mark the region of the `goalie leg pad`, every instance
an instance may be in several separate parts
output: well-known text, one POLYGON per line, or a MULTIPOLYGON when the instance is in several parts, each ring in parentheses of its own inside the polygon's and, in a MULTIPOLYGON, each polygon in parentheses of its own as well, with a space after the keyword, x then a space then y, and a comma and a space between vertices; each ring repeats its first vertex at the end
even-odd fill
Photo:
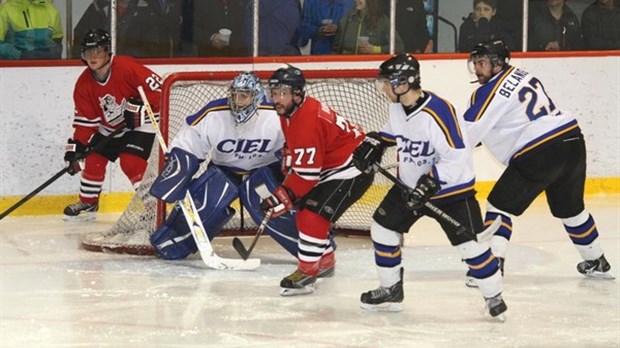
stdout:
MULTIPOLYGON (((207 171, 191 183, 189 190, 197 208, 199 216, 210 240, 217 236, 222 228, 235 214, 235 210, 229 206, 237 196, 237 188, 234 184, 221 170, 214 166, 210 166, 207 171)), ((186 220, 178 204, 177 204, 163 226, 156 231, 151 238, 151 242, 159 255, 165 259, 182 259, 196 252, 197 248, 186 220)))
MULTIPOLYGON (((260 206, 262 199, 261 195, 269 194, 274 191, 280 185, 281 181, 276 178, 272 169, 267 167, 262 167, 246 178, 239 189, 240 199, 255 223, 259 226, 265 215, 260 206), (260 192, 263 185, 270 192, 260 192)), ((265 230, 269 235, 292 255, 297 257, 298 243, 298 232, 296 224, 296 211, 290 211, 282 215, 269 221, 265 230)))
POLYGON ((197 156, 176 147, 170 150, 163 168, 155 180, 149 192, 154 196, 169 203, 172 203, 183 199, 186 193, 187 188, 193 175, 197 172, 200 163, 197 156))

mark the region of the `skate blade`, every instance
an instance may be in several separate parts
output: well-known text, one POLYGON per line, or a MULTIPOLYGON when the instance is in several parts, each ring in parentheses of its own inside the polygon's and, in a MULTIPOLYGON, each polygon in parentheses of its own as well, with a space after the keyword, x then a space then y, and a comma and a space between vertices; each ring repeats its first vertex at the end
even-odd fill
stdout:
POLYGON ((67 222, 86 222, 95 220, 97 216, 97 213, 91 212, 89 213, 82 213, 76 216, 63 215, 63 220, 67 222))
POLYGON ((583 274, 586 277, 592 279, 615 279, 615 277, 609 272, 602 272, 594 271, 594 272, 583 274))
POLYGON ((402 303, 385 303, 377 305, 362 303, 360 303, 360 308, 364 309, 365 310, 379 312, 396 312, 403 311, 404 307, 402 303))
POLYGON ((301 288, 281 288, 280 293, 281 296, 286 297, 304 295, 311 294, 314 292, 315 288, 311 285, 307 285, 301 288))
POLYGON ((499 322, 503 323, 507 320, 506 319, 505 313, 502 313, 494 317, 492 317, 492 318, 499 321, 499 322))

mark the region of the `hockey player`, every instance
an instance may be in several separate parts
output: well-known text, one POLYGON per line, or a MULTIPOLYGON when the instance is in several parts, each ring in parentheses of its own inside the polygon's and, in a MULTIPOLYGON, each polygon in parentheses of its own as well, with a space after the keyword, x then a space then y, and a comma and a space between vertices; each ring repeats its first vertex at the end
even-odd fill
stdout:
POLYGON ((286 142, 283 152, 283 165, 287 174, 282 185, 275 190, 272 196, 261 202, 261 208, 266 211, 272 209, 275 217, 296 208, 297 212, 297 228, 299 232, 298 253, 298 268, 280 282, 282 296, 308 294, 313 292, 317 276, 323 270, 335 264, 334 248, 328 243, 328 232, 335 221, 356 201, 362 196, 372 183, 375 174, 361 172, 355 168, 351 160, 352 153, 364 137, 364 133, 326 105, 315 99, 306 95, 305 87, 306 81, 301 70, 295 67, 288 65, 275 71, 269 80, 269 87, 275 108, 280 118, 280 122, 286 142))
POLYGON ((74 132, 72 137, 68 142, 64 158, 69 174, 73 175, 83 169, 80 184, 79 202, 68 205, 64 210, 64 220, 94 220, 98 207, 99 197, 105 177, 108 162, 120 159, 120 167, 136 189, 141 182, 154 141, 154 130, 147 118, 137 88, 142 85, 157 113, 159 109, 159 102, 161 91, 161 80, 158 75, 128 56, 114 56, 111 50, 111 39, 109 33, 100 29, 91 29, 85 35, 81 43, 82 50, 81 59, 88 66, 77 80, 74 91, 75 114, 73 124, 74 132), (109 141, 103 149, 87 156, 84 162, 75 160, 88 148, 119 128, 126 129, 109 141))
MULTIPOLYGON (((229 205, 238 197, 258 225, 265 216, 260 208, 261 194, 259 187, 264 186, 267 197, 282 181, 283 176, 281 172, 280 153, 284 140, 277 115, 272 106, 264 100, 264 90, 254 72, 242 72, 232 80, 228 97, 211 101, 195 114, 186 118, 186 122, 172 140, 166 163, 151 189, 152 195, 170 203, 182 200, 188 189, 195 202, 209 238, 213 239, 219 233, 222 226, 232 218, 236 211, 229 205), (205 172, 192 181, 192 178, 209 154, 211 159, 205 172)), ((182 259, 198 250, 178 203, 163 225, 151 236, 151 242, 159 256, 166 259, 182 259)), ((295 227, 295 214, 292 212, 270 220, 266 232, 293 255, 297 256, 297 231, 295 227)))
MULTIPOLYGON (((491 240, 492 250, 503 262, 512 232, 512 215, 520 216, 540 193, 545 192, 552 215, 562 220, 565 229, 584 261, 577 265, 578 272, 588 277, 603 278, 613 278, 598 239, 598 232, 593 218, 585 208, 583 198, 586 173, 586 151, 584 139, 575 117, 559 109, 548 96, 540 80, 527 71, 509 65, 510 52, 502 40, 490 40, 476 45, 470 53, 470 64, 481 86, 472 94, 468 108, 464 115, 466 128, 471 144, 483 143, 495 158, 507 166, 488 196, 486 220, 495 219, 499 214, 503 223, 491 240)), ((468 278, 467 284, 475 287, 475 282, 468 278)))
MULTIPOLYGON (((391 102, 389 119, 379 134, 372 131, 354 153, 354 161, 357 168, 364 171, 372 171, 375 164, 379 162, 386 146, 398 145, 398 170, 401 181, 412 189, 405 191, 394 185, 388 192, 373 215, 371 235, 375 252, 375 261, 380 281, 379 288, 361 294, 361 308, 369 310, 403 311, 403 269, 401 262, 400 235, 408 232, 411 226, 424 215, 434 216, 423 204, 431 198, 434 204, 472 231, 483 231, 483 225, 479 205, 475 197, 473 162, 471 150, 461 129, 454 106, 435 94, 422 89, 420 83, 420 66, 416 58, 408 54, 398 54, 384 61, 380 66, 377 82, 377 89, 383 92, 391 102)), ((451 243, 456 248, 478 282, 490 314, 502 320, 507 307, 501 296, 502 284, 498 261, 488 246, 478 243, 472 234, 458 234, 447 224, 437 219, 451 243)))

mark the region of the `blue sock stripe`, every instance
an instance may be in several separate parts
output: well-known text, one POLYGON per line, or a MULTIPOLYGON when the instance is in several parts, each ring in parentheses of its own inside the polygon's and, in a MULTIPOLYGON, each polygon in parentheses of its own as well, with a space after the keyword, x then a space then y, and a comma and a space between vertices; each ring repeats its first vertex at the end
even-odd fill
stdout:
POLYGON ((573 243, 577 245, 589 245, 598 237, 598 233, 597 228, 591 214, 586 222, 578 226, 572 227, 564 225, 565 229, 573 243))
POLYGON ((497 258, 492 254, 490 249, 487 249, 485 252, 478 256, 470 259, 465 260, 469 267, 470 271, 470 275, 475 278, 482 279, 488 278, 494 274, 499 271, 499 262, 497 258))
POLYGON ((375 261, 378 266, 383 267, 394 267, 400 264, 402 259, 402 255, 401 250, 399 245, 393 246, 384 245, 373 241, 373 245, 375 250, 375 261))
POLYGON ((494 235, 498 236, 502 236, 508 240, 510 240, 512 233, 512 222, 510 217, 500 214, 492 212, 487 212, 485 216, 485 220, 484 222, 485 226, 490 226, 499 215, 501 219, 501 224, 497 231, 494 235))

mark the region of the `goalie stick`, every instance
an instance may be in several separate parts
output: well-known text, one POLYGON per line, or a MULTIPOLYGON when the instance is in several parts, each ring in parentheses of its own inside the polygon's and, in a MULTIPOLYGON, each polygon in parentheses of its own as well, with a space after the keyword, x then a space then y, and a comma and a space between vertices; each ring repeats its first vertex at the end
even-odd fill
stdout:
POLYGON ((257 230, 256 234, 249 248, 247 250, 241 241, 238 237, 234 237, 232 244, 234 248, 243 259, 247 260, 257 243, 260 237, 264 231, 270 219, 274 209, 270 209, 266 214, 257 230))
MULTIPOLYGON (((252 270, 260 267, 260 259, 250 259, 246 260, 222 258, 216 254, 209 239, 203 224, 200 218, 191 195, 188 190, 180 205, 193 237, 196 243, 202 259, 206 266, 214 269, 225 270, 252 270)), ((138 86, 138 91, 143 102, 148 116, 155 130, 158 141, 163 152, 166 153, 168 149, 155 117, 142 86, 138 86)))
MULTIPOLYGON (((488 241, 499 228, 501 224, 501 218, 498 216, 491 225, 490 225, 481 232, 477 234, 473 231, 471 231, 466 227, 453 218, 438 207, 428 201, 424 203, 424 207, 430 210, 438 219, 451 225, 454 229, 456 234, 466 233, 473 237, 475 241, 481 242, 488 241)), ((375 165, 376 170, 403 190, 410 190, 412 189, 383 167, 375 165)))
POLYGON ((25 203, 33 197, 66 173, 68 172, 68 168, 76 162, 85 158, 91 153, 99 150, 103 148, 111 138, 112 138, 123 131, 124 127, 120 127, 101 140, 96 144, 87 148, 85 152, 76 158, 70 165, 65 167, 50 178, 41 185, 17 202, 0 214, 0 220, 1 220, 15 210, 25 203))

